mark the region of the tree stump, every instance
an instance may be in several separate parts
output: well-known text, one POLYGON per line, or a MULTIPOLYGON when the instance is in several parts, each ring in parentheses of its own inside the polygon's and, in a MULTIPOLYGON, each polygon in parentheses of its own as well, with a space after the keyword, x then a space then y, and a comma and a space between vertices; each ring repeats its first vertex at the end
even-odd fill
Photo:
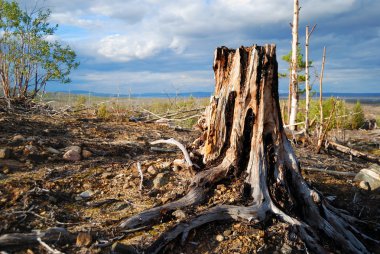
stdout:
POLYGON ((249 47, 241 47, 235 50, 224 47, 216 48, 214 61, 215 83, 215 92, 205 113, 203 124, 204 132, 201 138, 203 142, 199 149, 203 157, 205 169, 196 174, 192 181, 187 195, 174 202, 150 209, 125 220, 120 224, 120 228, 134 228, 158 222, 163 213, 203 202, 210 190, 232 170, 237 175, 244 176, 244 194, 253 200, 252 205, 247 206, 219 205, 189 220, 185 223, 181 223, 163 234, 147 249, 145 253, 157 253, 168 243, 182 234, 182 240, 185 240, 191 229, 212 221, 232 219, 252 223, 263 221, 271 215, 292 225, 311 253, 325 253, 318 236, 328 237, 345 253, 369 253, 365 244, 378 244, 379 242, 359 232, 353 225, 359 221, 341 210, 332 207, 322 195, 308 186, 301 175, 298 161, 284 132, 279 102, 276 51, 275 45, 255 46, 249 47))

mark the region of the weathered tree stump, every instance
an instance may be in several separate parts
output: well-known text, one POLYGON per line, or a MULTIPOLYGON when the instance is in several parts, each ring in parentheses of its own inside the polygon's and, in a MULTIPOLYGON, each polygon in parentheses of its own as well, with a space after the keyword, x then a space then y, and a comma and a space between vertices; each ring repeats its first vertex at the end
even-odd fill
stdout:
POLYGON ((294 226, 298 234, 312 253, 325 253, 319 238, 320 234, 332 240, 344 253, 368 253, 365 242, 380 243, 359 232, 352 224, 358 220, 331 206, 321 194, 309 187, 302 177, 297 159, 283 129, 279 103, 277 63, 274 45, 256 46, 242 47, 236 50, 221 47, 215 51, 214 68, 216 84, 215 93, 205 113, 203 143, 200 149, 206 169, 195 175, 187 195, 172 203, 150 209, 123 221, 119 227, 126 228, 133 228, 158 222, 163 213, 169 211, 203 202, 209 190, 213 188, 215 183, 226 177, 227 173, 232 171, 245 178, 244 193, 253 199, 253 204, 247 207, 226 205, 216 206, 185 223, 181 223, 163 234, 145 251, 149 253, 157 253, 169 242, 182 234, 182 240, 186 239, 188 233, 191 229, 212 221, 232 219, 253 223, 262 221, 270 216, 274 216, 294 226))

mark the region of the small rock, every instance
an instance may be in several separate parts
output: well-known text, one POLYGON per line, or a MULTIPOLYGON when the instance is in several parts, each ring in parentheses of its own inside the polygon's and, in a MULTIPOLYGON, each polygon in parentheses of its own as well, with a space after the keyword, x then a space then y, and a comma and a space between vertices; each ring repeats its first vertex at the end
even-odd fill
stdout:
POLYGON ((162 197, 161 200, 162 203, 164 204, 168 202, 169 201, 169 197, 162 197))
POLYGON ((147 172, 151 175, 156 175, 157 174, 157 170, 152 166, 149 166, 147 170, 147 172))
POLYGON ((78 146, 71 146, 73 147, 69 147, 67 151, 63 156, 64 159, 68 161, 80 161, 81 159, 81 148, 78 146))
POLYGON ((281 248, 280 253, 284 254, 288 254, 292 253, 292 247, 285 243, 281 248))
POLYGON ((93 154, 91 154, 93 153, 87 150, 83 150, 82 153, 82 157, 86 159, 90 158, 90 156, 91 158, 93 154))
POLYGON ((227 237, 231 235, 232 233, 232 231, 230 230, 225 230, 223 233, 224 236, 227 237))
POLYGON ((161 166, 161 169, 169 169, 171 165, 171 163, 169 162, 163 162, 161 166))
POLYGON ((114 174, 109 172, 105 172, 101 174, 101 178, 104 179, 110 179, 114 177, 114 174))
POLYGON ((153 184, 155 188, 160 188, 166 185, 169 181, 169 176, 168 178, 167 174, 161 173, 159 173, 153 181, 153 184))
POLYGON ((79 196, 75 196, 75 201, 79 201, 83 200, 83 198, 79 196))
POLYGON ((179 210, 181 209, 175 211, 171 214, 177 218, 177 220, 181 221, 186 219, 187 217, 186 213, 182 210, 179 210))
POLYGON ((39 138, 35 136, 30 136, 32 137, 28 137, 27 136, 26 141, 31 142, 31 141, 35 141, 39 138))
POLYGON ((92 241, 92 237, 90 233, 86 232, 80 232, 77 237, 76 241, 76 245, 79 247, 83 247, 88 246, 90 245, 92 241))
POLYGON ((24 136, 20 135, 15 135, 12 140, 12 141, 16 142, 20 142, 25 141, 25 140, 24 136))
POLYGON ((178 172, 181 168, 179 166, 175 165, 174 165, 172 169, 174 172, 178 172))
POLYGON ((11 150, 8 148, 1 148, 0 151, 0 159, 7 159, 9 158, 11 154, 11 150))
POLYGON ((38 152, 38 151, 37 147, 36 147, 32 145, 26 145, 24 149, 24 154, 26 155, 33 154, 37 154, 38 152))
POLYGON ((225 241, 224 240, 224 236, 219 234, 219 235, 216 236, 216 240, 219 242, 225 241))
POLYGON ((58 150, 51 147, 49 147, 45 149, 47 150, 47 151, 52 154, 60 154, 60 150, 59 152, 58 150))
POLYGON ((92 190, 87 190, 83 192, 78 195, 82 198, 89 198, 95 194, 92 190))

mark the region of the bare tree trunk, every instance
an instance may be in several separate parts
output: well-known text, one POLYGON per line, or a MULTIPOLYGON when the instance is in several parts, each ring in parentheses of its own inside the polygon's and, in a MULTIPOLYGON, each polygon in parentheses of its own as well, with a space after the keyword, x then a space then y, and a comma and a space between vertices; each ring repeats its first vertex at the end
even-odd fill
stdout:
POLYGON ((310 85, 309 66, 309 41, 310 37, 314 30, 316 26, 317 25, 314 25, 309 33, 309 26, 306 26, 306 33, 305 52, 305 84, 306 96, 305 115, 305 132, 307 136, 309 133, 309 121, 310 101, 310 89, 311 91, 310 85))
POLYGON ((294 10, 292 28, 292 58, 291 75, 292 91, 291 108, 291 112, 289 117, 289 121, 290 129, 293 130, 296 128, 295 122, 296 124, 296 120, 298 109, 298 102, 299 98, 298 87, 298 77, 297 68, 298 70, 297 61, 297 53, 298 41, 298 37, 299 9, 299 2, 298 0, 294 0, 294 10))
MULTIPOLYGON (((159 207, 155 207, 126 219, 119 226, 124 229, 137 228, 159 222, 164 215, 180 208, 193 206, 205 201, 209 192, 214 189, 217 182, 227 177, 233 172, 235 176, 243 178, 242 197, 254 200, 250 206, 218 205, 182 223, 178 224, 160 236, 146 249, 146 253, 157 253, 168 243, 182 234, 182 240, 185 241, 190 230, 209 222, 221 220, 237 220, 251 223, 257 223, 273 216, 294 226, 295 231, 306 244, 309 251, 313 253, 325 253, 318 234, 322 237, 330 238, 335 245, 345 253, 369 253, 361 241, 368 238, 360 233, 352 226, 353 218, 332 207, 322 195, 308 186, 301 175, 298 161, 284 132, 279 103, 277 62, 274 45, 244 47, 234 50, 224 47, 216 49, 214 61, 215 83, 215 94, 205 112, 205 121, 201 121, 204 132, 200 139, 204 142, 199 148, 206 166, 192 180, 187 194, 178 200, 159 207)), ((377 240, 370 239, 378 244, 377 240)))
POLYGON ((319 86, 319 95, 320 113, 320 124, 318 136, 318 142, 317 147, 321 147, 322 146, 323 138, 323 127, 324 123, 323 108, 323 81, 324 71, 326 52, 326 47, 324 47, 323 54, 322 63, 319 86))
POLYGON ((292 88, 291 67, 292 66, 290 62, 289 71, 289 78, 290 76, 289 83, 289 91, 288 95, 287 110, 287 117, 285 121, 285 117, 283 114, 283 121, 289 124, 290 120, 291 111, 292 95, 292 88))

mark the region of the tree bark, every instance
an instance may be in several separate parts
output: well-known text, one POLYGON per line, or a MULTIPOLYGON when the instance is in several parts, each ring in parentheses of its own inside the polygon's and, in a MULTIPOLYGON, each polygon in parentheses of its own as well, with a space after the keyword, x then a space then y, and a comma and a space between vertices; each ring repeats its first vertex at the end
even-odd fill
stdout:
POLYGON ((292 51, 291 74, 292 92, 291 107, 291 111, 289 119, 289 123, 290 127, 291 130, 295 130, 296 126, 295 126, 298 109, 299 92, 298 85, 298 75, 297 71, 298 67, 297 60, 298 35, 299 19, 299 2, 298 0, 294 0, 294 10, 292 28, 292 51))
POLYGON ((157 253, 168 243, 182 234, 182 241, 186 240, 189 231, 206 223, 219 220, 237 220, 252 223, 261 222, 272 215, 292 225, 311 253, 325 253, 318 235, 332 239, 344 253, 369 253, 361 239, 371 240, 377 244, 380 242, 363 235, 358 236, 357 231, 347 220, 355 220, 347 215, 340 215, 339 211, 331 206, 321 194, 309 187, 302 177, 298 161, 286 136, 283 127, 279 102, 277 62, 274 45, 259 46, 241 47, 235 50, 222 47, 215 50, 214 67, 216 87, 210 104, 205 111, 204 133, 201 138, 203 142, 199 149, 205 165, 205 169, 196 174, 190 185, 188 194, 174 202, 150 209, 124 220, 119 226, 124 229, 134 228, 159 222, 163 215, 176 209, 192 206, 205 201, 208 192, 213 189, 216 183, 226 177, 230 171, 244 179, 243 196, 253 200, 252 205, 246 206, 222 205, 216 206, 183 223, 177 225, 157 238, 155 242, 146 249, 146 253, 157 253))

